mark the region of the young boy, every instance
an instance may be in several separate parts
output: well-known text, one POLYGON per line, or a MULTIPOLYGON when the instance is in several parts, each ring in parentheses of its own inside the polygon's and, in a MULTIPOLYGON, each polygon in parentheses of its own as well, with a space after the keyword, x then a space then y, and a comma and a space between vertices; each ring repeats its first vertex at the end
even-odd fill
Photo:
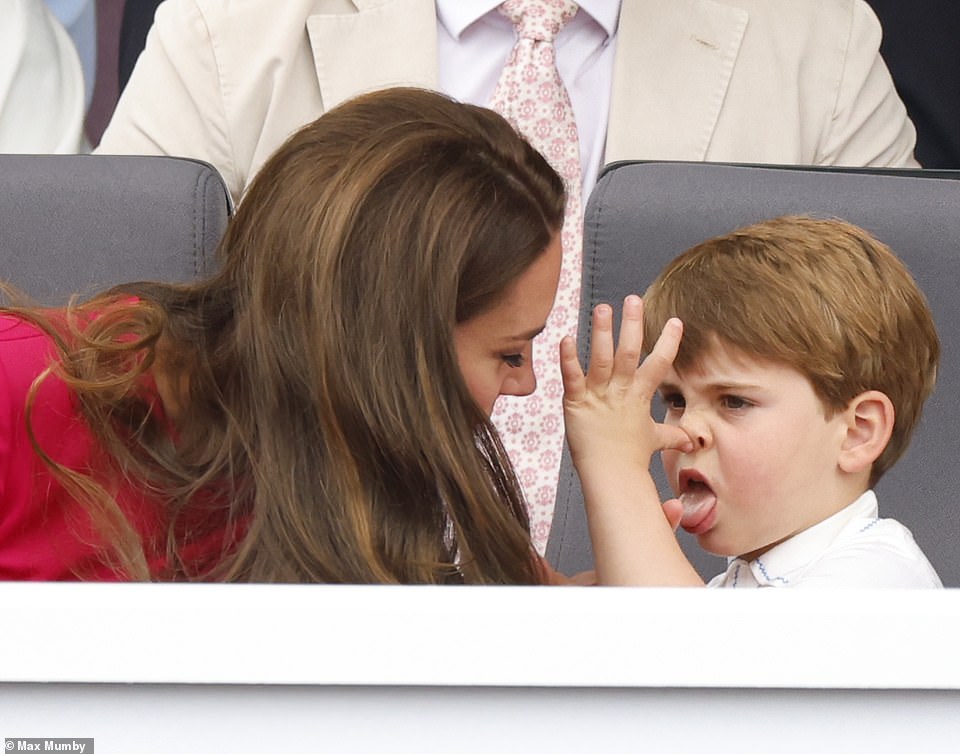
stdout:
MULTIPOLYGON (((709 587, 793 586, 940 587, 940 580, 906 528, 892 519, 879 519, 873 486, 903 453, 934 383, 939 353, 938 339, 927 303, 905 267, 890 250, 861 229, 841 221, 784 216, 700 244, 676 258, 647 290, 639 316, 648 344, 662 330, 667 340, 676 317, 684 330, 675 358, 659 343, 634 379, 658 382, 666 410, 665 426, 645 424, 646 451, 660 446, 667 477, 683 508, 679 523, 708 551, 730 557, 728 570, 710 581, 709 587), (684 436, 666 433, 678 427, 684 436)), ((696 584, 678 548, 663 540, 664 523, 652 514, 648 480, 641 480, 640 494, 625 504, 607 483, 599 484, 601 460, 588 450, 587 410, 573 370, 568 367, 568 415, 572 420, 571 449, 582 473, 600 583, 696 584)), ((626 307, 616 358, 628 347, 639 315, 626 307)), ((638 481, 636 465, 622 457, 602 460, 608 475, 616 462, 638 481)), ((593 392, 609 402, 614 377, 599 390, 603 375, 593 377, 593 392)), ((613 347, 605 312, 599 313, 599 340, 613 347)), ((594 347, 594 358, 604 356, 602 344, 594 347)), ((590 372, 580 388, 590 390, 590 372)))

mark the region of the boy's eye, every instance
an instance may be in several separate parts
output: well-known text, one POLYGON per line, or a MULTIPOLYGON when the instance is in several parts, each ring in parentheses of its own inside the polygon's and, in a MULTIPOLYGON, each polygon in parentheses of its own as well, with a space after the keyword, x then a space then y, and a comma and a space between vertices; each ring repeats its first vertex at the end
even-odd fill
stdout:
POLYGON ((523 366, 525 360, 523 354, 506 354, 501 357, 506 364, 512 368, 518 368, 523 366))
POLYGON ((677 393, 666 393, 662 395, 662 399, 667 408, 672 411, 682 411, 685 407, 685 400, 681 394, 677 393))
POLYGON ((749 401, 739 396, 731 395, 726 395, 721 398, 721 404, 727 409, 734 410, 743 409, 751 405, 749 401))

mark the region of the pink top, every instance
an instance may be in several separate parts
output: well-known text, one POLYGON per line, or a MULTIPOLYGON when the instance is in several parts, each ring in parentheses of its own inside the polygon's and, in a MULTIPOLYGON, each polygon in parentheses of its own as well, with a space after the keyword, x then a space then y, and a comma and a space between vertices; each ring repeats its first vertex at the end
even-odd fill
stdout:
MULTIPOLYGON (((102 561, 96 535, 86 512, 66 492, 33 448, 26 427, 25 402, 32 383, 56 357, 56 347, 45 333, 32 324, 10 315, 0 315, 0 580, 118 580, 123 577, 102 561)), ((31 422, 38 445, 52 458, 72 470, 88 470, 95 461, 97 448, 72 392, 56 375, 45 378, 35 399, 31 422)), ((122 485, 115 498, 141 536, 153 574, 162 575, 165 562, 164 517, 156 504, 130 485, 122 485)), ((222 539, 205 547, 220 550, 222 539)))

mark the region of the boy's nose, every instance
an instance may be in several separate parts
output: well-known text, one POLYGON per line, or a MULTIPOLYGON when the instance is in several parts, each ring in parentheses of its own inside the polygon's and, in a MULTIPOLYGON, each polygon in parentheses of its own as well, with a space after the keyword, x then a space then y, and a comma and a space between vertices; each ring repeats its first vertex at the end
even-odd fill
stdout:
POLYGON ((712 444, 712 433, 710 429, 709 423, 706 418, 701 412, 688 409, 683 414, 679 425, 690 437, 694 444, 696 449, 704 449, 708 447, 712 444))

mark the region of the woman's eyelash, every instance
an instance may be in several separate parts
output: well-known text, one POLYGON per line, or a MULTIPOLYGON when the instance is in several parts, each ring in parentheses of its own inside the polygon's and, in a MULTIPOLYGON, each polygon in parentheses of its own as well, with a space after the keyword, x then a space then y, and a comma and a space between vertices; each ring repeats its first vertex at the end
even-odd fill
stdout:
POLYGON ((524 356, 521 354, 510 354, 502 356, 502 360, 509 366, 512 368, 518 368, 524 365, 524 356))

